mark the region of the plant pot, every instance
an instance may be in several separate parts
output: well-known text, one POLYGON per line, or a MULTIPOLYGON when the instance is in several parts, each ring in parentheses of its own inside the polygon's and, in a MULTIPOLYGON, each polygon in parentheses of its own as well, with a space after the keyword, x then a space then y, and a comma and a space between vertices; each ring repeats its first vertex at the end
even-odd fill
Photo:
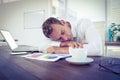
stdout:
POLYGON ((120 36, 118 36, 116 40, 118 41, 116 42, 120 42, 120 36))

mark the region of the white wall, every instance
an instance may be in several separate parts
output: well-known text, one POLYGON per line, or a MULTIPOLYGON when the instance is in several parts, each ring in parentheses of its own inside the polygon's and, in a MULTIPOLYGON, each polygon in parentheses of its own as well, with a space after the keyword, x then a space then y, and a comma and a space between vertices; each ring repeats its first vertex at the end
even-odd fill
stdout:
POLYGON ((105 21, 105 0, 68 0, 68 4, 66 5, 68 5, 68 9, 71 9, 74 13, 76 17, 77 15, 77 19, 79 17, 80 18, 84 18, 82 17, 87 18, 89 18, 93 21, 105 21))
MULTIPOLYGON (((50 3, 49 1, 51 0, 22 0, 20 1, 14 2, 3 4, 0 5, 0 29, 2 29, 9 30, 13 36, 15 38, 13 39, 18 39, 18 41, 19 39, 18 44, 24 44, 38 46, 42 45, 42 44, 46 42, 44 41, 43 43, 44 38, 45 38, 43 34, 42 35, 42 30, 41 28, 25 29, 24 26, 24 14, 25 12, 36 11, 43 10, 45 11, 45 15, 44 18, 47 18, 50 14, 50 3)), ((41 23, 40 23, 41 25, 43 24, 41 23)))

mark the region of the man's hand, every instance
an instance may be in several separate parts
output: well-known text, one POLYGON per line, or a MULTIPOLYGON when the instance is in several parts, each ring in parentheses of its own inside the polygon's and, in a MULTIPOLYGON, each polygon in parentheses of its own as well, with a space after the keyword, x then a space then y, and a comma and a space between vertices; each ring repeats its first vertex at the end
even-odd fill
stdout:
POLYGON ((55 46, 52 46, 50 47, 47 48, 47 53, 55 53, 55 46))
POLYGON ((63 47, 68 47, 79 48, 77 47, 83 48, 84 43, 85 44, 89 44, 85 42, 80 43, 80 42, 68 41, 64 42, 61 42, 60 46, 63 47))
POLYGON ((47 50, 48 53, 54 53, 52 54, 57 53, 69 53, 69 47, 62 47, 54 46, 50 46, 52 47, 48 47, 47 50))

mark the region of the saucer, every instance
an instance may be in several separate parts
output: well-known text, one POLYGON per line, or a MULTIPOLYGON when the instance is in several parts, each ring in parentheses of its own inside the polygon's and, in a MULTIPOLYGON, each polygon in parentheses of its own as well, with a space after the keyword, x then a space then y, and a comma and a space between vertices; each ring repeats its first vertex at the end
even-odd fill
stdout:
POLYGON ((66 58, 66 61, 72 64, 82 65, 87 64, 88 64, 94 61, 94 59, 90 58, 86 58, 86 59, 81 61, 77 61, 70 57, 71 58, 66 58))

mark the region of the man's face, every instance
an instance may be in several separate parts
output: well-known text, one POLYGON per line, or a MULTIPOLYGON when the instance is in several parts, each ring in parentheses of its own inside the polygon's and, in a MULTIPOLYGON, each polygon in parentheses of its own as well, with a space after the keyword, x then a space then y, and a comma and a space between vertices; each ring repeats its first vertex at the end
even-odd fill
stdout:
POLYGON ((53 31, 50 35, 50 37, 49 35, 50 39, 57 41, 68 41, 73 40, 72 32, 71 31, 70 27, 69 27, 65 25, 55 24, 50 25, 52 26, 53 30, 53 31))

